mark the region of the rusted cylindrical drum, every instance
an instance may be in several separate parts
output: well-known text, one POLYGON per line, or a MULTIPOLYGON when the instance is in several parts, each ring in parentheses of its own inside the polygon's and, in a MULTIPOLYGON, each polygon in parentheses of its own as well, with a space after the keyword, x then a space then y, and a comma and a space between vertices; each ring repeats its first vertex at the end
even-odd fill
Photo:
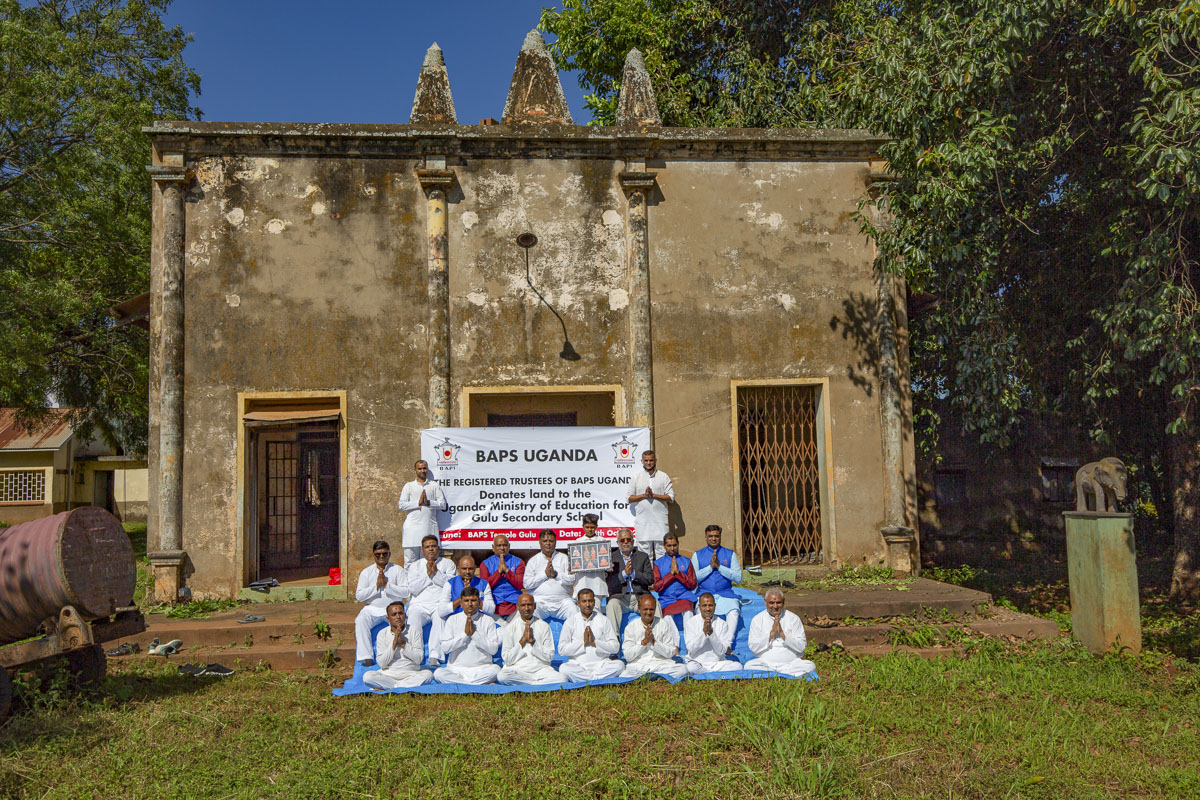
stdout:
POLYGON ((136 581, 136 569, 131 543, 118 519, 103 509, 83 507, 0 530, 0 645, 36 635, 42 621, 57 614, 64 605, 71 605, 87 620, 110 616, 117 608, 131 605, 136 581))

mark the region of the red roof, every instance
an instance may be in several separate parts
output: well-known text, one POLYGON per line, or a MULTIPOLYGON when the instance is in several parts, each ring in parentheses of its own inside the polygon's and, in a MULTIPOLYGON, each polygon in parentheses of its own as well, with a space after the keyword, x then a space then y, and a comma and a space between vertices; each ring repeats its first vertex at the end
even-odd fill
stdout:
POLYGON ((17 419, 16 409, 0 408, 0 450, 55 450, 62 446, 73 434, 68 422, 69 411, 65 409, 51 409, 46 419, 32 431, 25 428, 17 419))

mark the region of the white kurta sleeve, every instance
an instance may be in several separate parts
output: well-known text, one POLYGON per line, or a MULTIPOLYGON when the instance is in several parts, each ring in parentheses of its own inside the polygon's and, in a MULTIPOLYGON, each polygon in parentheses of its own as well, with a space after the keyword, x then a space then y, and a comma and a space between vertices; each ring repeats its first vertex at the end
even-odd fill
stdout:
POLYGON ((491 615, 495 615, 495 605, 490 585, 486 585, 481 593, 481 610, 486 614, 491 615))
POLYGON ((540 552, 531 557, 527 563, 524 573, 524 589, 531 593, 539 586, 546 582, 548 578, 545 573, 546 565, 546 559, 540 552))
POLYGON ((569 567, 569 562, 568 557, 560 553, 556 553, 555 558, 556 562, 555 569, 562 584, 568 595, 572 593, 570 589, 578 580, 578 576, 570 572, 569 567))
POLYGON ((774 621, 767 612, 760 612, 751 622, 748 638, 748 645, 754 656, 761 656, 768 649, 770 642, 768 636, 774 621))
POLYGON ((377 666, 381 669, 387 668, 393 661, 395 657, 395 652, 393 648, 394 642, 394 638, 390 626, 382 628, 377 635, 375 643, 375 661, 377 666))
POLYGON ((799 617, 789 612, 785 612, 785 616, 782 625, 785 635, 783 642, 786 647, 798 655, 803 655, 806 648, 806 638, 802 623, 799 617))
POLYGON ((413 491, 413 487, 420 487, 417 484, 410 482, 403 487, 398 503, 398 508, 403 511, 408 512, 412 512, 418 510, 420 506, 419 502, 420 492, 419 488, 413 491))
POLYGON ((703 620, 699 614, 694 614, 691 618, 686 621, 684 625, 684 640, 689 656, 699 653, 703 646, 706 637, 703 631, 703 620))
MULTIPOLYGON (((703 581, 712 572, 711 562, 706 562, 702 566, 698 559, 697 553, 693 553, 691 560, 694 572, 696 576, 697 582, 703 581)), ((686 628, 685 630, 685 639, 686 637, 686 628)), ((691 649, 690 644, 688 649, 691 649)))
POLYGON ((533 627, 535 641, 533 651, 537 659, 548 664, 553 660, 554 654, 554 644, 552 632, 548 624, 540 620, 535 620, 533 627))
POLYGON ((624 631, 624 641, 622 647, 622 652, 626 662, 634 661, 651 648, 641 643, 644 636, 644 626, 639 618, 630 621, 624 631))
POLYGON ((412 626, 408 626, 406 633, 406 643, 402 650, 405 657, 416 665, 420 665, 424 658, 424 650, 423 633, 420 627, 412 626))
POLYGON ((719 656, 724 657, 725 653, 730 649, 733 637, 733 628, 724 620, 718 618, 714 618, 713 631, 714 629, 714 637, 718 648, 717 652, 719 656))
POLYGON ((434 488, 432 492, 428 492, 426 496, 430 504, 430 508, 436 511, 442 511, 448 509, 448 501, 442 487, 439 485, 434 488))
POLYGON ((438 608, 439 615, 443 617, 447 617, 454 612, 453 601, 451 594, 451 587, 448 580, 443 586, 438 608))
POLYGON ((468 638, 464 630, 465 623, 465 619, 459 620, 458 618, 448 621, 447 625, 443 630, 440 645, 441 650, 445 653, 449 653, 460 649, 468 642, 468 638))
POLYGON ((524 623, 510 623, 504 629, 502 635, 502 641, 501 654, 502 660, 506 666, 510 666, 514 664, 520 652, 521 648, 518 643, 523 633, 524 623))
POLYGON ((674 503, 675 498, 672 481, 667 473, 661 473, 664 479, 665 486, 663 492, 656 492, 656 494, 664 494, 672 499, 670 500, 674 503))
POLYGON ((729 566, 720 565, 719 569, 719 573, 735 584, 741 582, 742 578, 742 569, 737 554, 732 552, 729 566))
POLYGON ((410 596, 417 597, 431 585, 432 581, 426 570, 426 561, 423 559, 410 564, 406 569, 410 596))
POLYGON ((376 587, 376 583, 378 574, 378 568, 373 565, 364 569, 360 574, 356 590, 356 601, 366 604, 372 602, 380 596, 380 590, 376 587))
POLYGON ((395 569, 390 571, 387 584, 384 588, 383 594, 390 602, 407 600, 410 596, 410 593, 406 571, 398 565, 394 565, 395 569))
POLYGON ((585 624, 580 616, 570 618, 564 622, 560 635, 558 647, 559 655, 568 659, 575 658, 585 653, 585 647, 583 643, 583 631, 585 624))
POLYGON ((597 619, 592 627, 596 644, 594 648, 598 656, 607 657, 618 654, 621 648, 615 630, 606 616, 597 615, 597 619))
POLYGON ((671 659, 678 654, 679 648, 678 632, 673 621, 669 617, 665 617, 654 627, 655 641, 652 648, 654 653, 663 659, 671 659))
POLYGON ((476 621, 476 632, 471 638, 471 644, 484 653, 493 657, 500 647, 500 634, 498 626, 493 618, 485 614, 476 621))

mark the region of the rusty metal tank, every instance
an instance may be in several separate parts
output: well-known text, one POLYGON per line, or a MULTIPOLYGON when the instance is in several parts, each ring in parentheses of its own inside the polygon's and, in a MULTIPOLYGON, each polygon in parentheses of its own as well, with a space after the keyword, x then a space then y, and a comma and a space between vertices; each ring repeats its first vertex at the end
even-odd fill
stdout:
POLYGON ((0 530, 0 645, 35 635, 41 623, 67 605, 73 606, 83 618, 92 620, 111 615, 119 608, 131 606, 136 580, 136 567, 129 538, 118 519, 103 509, 83 507, 0 530))

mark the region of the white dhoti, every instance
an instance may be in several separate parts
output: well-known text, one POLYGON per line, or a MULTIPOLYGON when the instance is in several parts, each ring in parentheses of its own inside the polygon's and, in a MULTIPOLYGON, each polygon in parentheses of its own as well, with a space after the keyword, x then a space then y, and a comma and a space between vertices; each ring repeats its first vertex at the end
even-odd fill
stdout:
MULTIPOLYGON (((437 618, 437 608, 436 604, 428 605, 424 605, 413 602, 407 609, 407 620, 410 625, 417 629, 423 630, 425 624, 431 622, 437 618)), ((433 633, 431 625, 431 630, 429 640, 431 644, 433 640, 432 637, 433 633)))
POLYGON ((372 629, 375 625, 386 618, 386 608, 368 605, 361 608, 355 619, 356 643, 355 661, 374 661, 372 629))
POLYGON ((816 670, 815 663, 806 659, 796 657, 787 659, 754 658, 746 662, 742 669, 749 670, 761 670, 774 672, 795 677, 801 677, 816 670))
POLYGON ((415 670, 401 667, 390 667, 382 670, 374 670, 367 672, 363 675, 363 682, 368 686, 379 689, 414 688, 428 683, 433 680, 433 673, 428 670, 420 669, 415 670))
POLYGON ((542 664, 534 665, 524 663, 517 666, 507 666, 500 669, 496 679, 497 683, 508 685, 534 685, 563 683, 564 679, 552 666, 542 664))
POLYGON ((585 682, 619 677, 626 666, 622 661, 613 659, 587 661, 573 660, 563 663, 558 670, 564 681, 571 682, 585 682))
POLYGON ((636 678, 648 674, 657 674, 679 679, 686 678, 689 674, 686 666, 676 661, 659 658, 644 658, 626 665, 620 676, 636 678))
POLYGON ((708 662, 692 660, 688 660, 686 664, 687 671, 691 675, 697 675, 709 673, 729 672, 741 670, 745 668, 738 662, 726 659, 715 662, 708 662))
POLYGON ((500 668, 493 664, 487 664, 476 666, 467 666, 449 665, 440 667, 433 672, 433 677, 436 682, 444 684, 452 683, 478 685, 493 683, 498 675, 500 668))
POLYGON ((563 597, 561 598, 535 598, 536 602, 535 615, 540 619, 551 617, 565 620, 578 611, 577 605, 571 597, 563 597))

